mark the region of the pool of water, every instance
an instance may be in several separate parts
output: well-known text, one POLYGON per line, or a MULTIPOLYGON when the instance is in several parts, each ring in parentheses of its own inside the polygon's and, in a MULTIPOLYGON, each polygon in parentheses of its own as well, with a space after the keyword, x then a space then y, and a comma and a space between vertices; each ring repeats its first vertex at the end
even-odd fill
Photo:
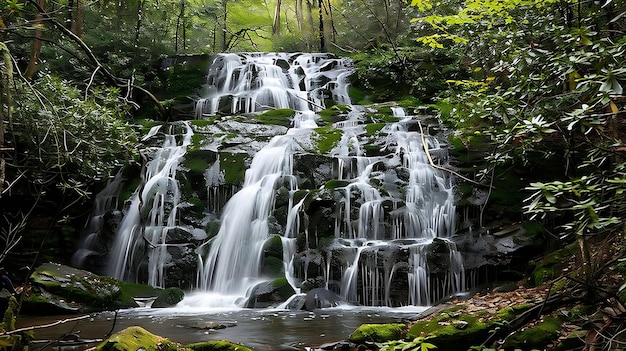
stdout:
MULTIPOLYGON (((98 343, 110 332, 114 333, 130 326, 140 326, 153 333, 183 344, 212 340, 228 340, 241 343, 257 350, 297 350, 314 349, 326 344, 346 340, 359 325, 366 323, 384 323, 401 322, 414 317, 424 311, 427 307, 393 308, 367 308, 350 306, 316 310, 312 312, 270 309, 207 310, 139 308, 93 314, 87 318, 58 324, 54 326, 35 330, 35 341, 32 349, 58 349, 54 340, 78 338, 82 340, 93 340, 92 344, 63 342, 64 350, 83 350, 98 343)), ((77 317, 76 315, 40 317, 20 316, 17 321, 17 327, 40 325, 77 317)))

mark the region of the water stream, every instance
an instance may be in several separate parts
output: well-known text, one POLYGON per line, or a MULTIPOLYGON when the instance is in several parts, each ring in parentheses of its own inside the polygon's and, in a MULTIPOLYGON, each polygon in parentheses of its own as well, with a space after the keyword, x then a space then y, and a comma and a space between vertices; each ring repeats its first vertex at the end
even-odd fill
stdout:
MULTIPOLYGON (((447 163, 447 150, 434 136, 422 133, 422 119, 395 105, 392 109, 396 122, 385 123, 375 134, 367 127, 367 108, 352 105, 348 94, 351 62, 324 54, 252 54, 218 54, 209 70, 204 96, 196 103, 196 119, 216 119, 217 123, 236 125, 228 116, 253 116, 270 109, 287 108, 295 110, 291 127, 275 133, 266 141, 258 141, 240 187, 225 186, 225 158, 220 159, 219 154, 226 146, 214 143, 204 148, 219 155, 204 171, 206 189, 196 191, 206 192, 205 223, 220 223, 215 236, 207 235, 206 228, 180 222, 179 210, 189 205, 181 194, 179 173, 186 171, 181 165, 192 142, 194 131, 191 121, 174 123, 165 131, 150 130, 145 140, 163 137, 162 144, 146 150, 147 159, 141 184, 127 203, 124 216, 110 249, 110 275, 123 280, 141 282, 166 288, 168 271, 176 265, 171 250, 189 247, 171 240, 173 233, 187 232, 198 244, 195 250, 184 252, 197 263, 196 281, 179 307, 240 309, 259 297, 254 292, 285 278, 296 295, 304 296, 311 286, 332 292, 345 303, 364 306, 426 306, 465 288, 463 261, 453 241, 456 217, 452 179, 437 166, 447 163), (330 150, 316 154, 327 161, 316 170, 329 176, 314 186, 307 185, 300 169, 302 159, 313 154, 312 148, 327 130, 337 131, 337 141, 330 150), (328 101, 347 108, 342 119, 329 125, 319 114, 328 101), (266 264, 271 259, 281 260, 282 272, 268 274, 266 264), (280 240, 280 256, 268 257, 269 246, 276 237, 280 240), (324 218, 313 219, 315 206, 325 206, 324 218), (325 232, 320 232, 319 221, 333 223, 325 232), (229 193, 226 205, 221 209, 219 196, 229 193)), ((280 301, 269 301, 269 305, 278 306, 280 301)))

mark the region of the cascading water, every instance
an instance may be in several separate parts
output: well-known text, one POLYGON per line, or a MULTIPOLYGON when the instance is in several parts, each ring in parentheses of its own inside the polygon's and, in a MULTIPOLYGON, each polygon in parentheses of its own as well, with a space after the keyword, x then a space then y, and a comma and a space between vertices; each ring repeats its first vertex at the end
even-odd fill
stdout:
POLYGON ((420 132, 422 120, 417 116, 407 116, 402 108, 393 108, 394 123, 378 123, 371 127, 371 108, 350 105, 347 79, 352 70, 349 61, 322 54, 253 54, 218 54, 210 68, 204 97, 196 103, 196 118, 211 119, 213 124, 183 123, 182 141, 178 142, 174 134, 166 134, 164 146, 154 150, 146 167, 143 184, 131 200, 111 251, 112 275, 122 279, 142 280, 156 286, 164 286, 168 273, 176 268, 171 252, 176 247, 167 237, 172 230, 188 232, 197 244, 194 253, 187 251, 195 260, 197 268, 196 294, 191 294, 180 304, 195 306, 251 306, 276 305, 287 298, 278 293, 314 292, 315 307, 321 290, 335 292, 338 300, 371 306, 427 305, 464 288, 464 271, 461 258, 451 238, 455 231, 454 197, 450 176, 431 163, 446 164, 447 152, 436 138, 420 132), (191 141, 192 128, 209 140, 193 147, 213 156, 202 173, 205 188, 191 194, 204 202, 204 221, 192 228, 180 225, 177 210, 186 206, 176 180, 191 141), (256 123, 256 116, 268 109, 292 109, 291 129, 270 128, 256 123), (226 180, 245 159, 249 164, 243 181, 237 185, 226 180), (338 121, 320 116, 328 100, 332 100, 338 121), (225 194, 230 199, 221 207, 225 194))
MULTIPOLYGON (((178 222, 177 212, 182 204, 180 200, 180 189, 176 176, 181 161, 190 143, 193 132, 188 123, 177 124, 171 125, 162 145, 148 155, 153 158, 148 161, 143 171, 143 182, 131 197, 124 217, 118 228, 111 250, 109 275, 122 280, 144 281, 155 287, 164 287, 164 269, 170 257, 169 249, 174 244, 168 244, 168 236, 173 235, 180 229, 202 238, 205 233, 189 228, 183 228, 178 222), (146 278, 141 277, 140 269, 143 265, 147 266, 146 278), (178 127, 183 127, 182 140, 177 140, 178 127)), ((144 139, 154 136, 158 131, 158 127, 154 127, 144 139)))

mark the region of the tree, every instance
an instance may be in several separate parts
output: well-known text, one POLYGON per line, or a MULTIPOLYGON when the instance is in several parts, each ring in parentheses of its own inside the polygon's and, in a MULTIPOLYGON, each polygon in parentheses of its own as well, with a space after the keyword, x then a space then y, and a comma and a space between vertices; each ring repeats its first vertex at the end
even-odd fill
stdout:
POLYGON ((483 1, 467 0, 457 12, 454 1, 436 7, 428 0, 413 0, 412 4, 424 13, 415 21, 424 34, 417 39, 422 44, 443 50, 459 50, 466 59, 466 69, 472 73, 472 80, 450 80, 451 92, 443 101, 453 103, 455 113, 449 116, 449 121, 459 127, 479 126, 479 132, 490 136, 495 148, 488 157, 491 169, 484 169, 483 175, 492 174, 497 169, 499 173, 513 166, 530 167, 542 160, 551 160, 553 165, 563 165, 563 168, 543 169, 547 179, 528 184, 525 190, 530 191, 525 209, 530 217, 559 222, 565 231, 561 239, 574 237, 579 244, 586 279, 593 279, 593 258, 587 243, 590 236, 615 228, 626 214, 626 203, 623 196, 626 180, 624 157, 626 135, 616 122, 625 112, 622 86, 626 80, 625 58, 626 42, 623 38, 625 27, 622 14, 626 12, 625 4, 611 2, 600 4, 552 0, 535 3, 518 0, 483 1))

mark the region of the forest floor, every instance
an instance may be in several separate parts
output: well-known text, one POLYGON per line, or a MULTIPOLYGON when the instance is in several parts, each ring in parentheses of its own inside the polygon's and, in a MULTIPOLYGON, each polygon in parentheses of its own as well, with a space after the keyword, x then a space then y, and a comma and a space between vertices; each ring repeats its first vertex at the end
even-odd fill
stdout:
MULTIPOLYGON (((541 349, 552 350, 568 350, 573 349, 589 351, 620 349, 626 348, 626 292, 620 289, 625 286, 626 262, 624 234, 619 233, 600 239, 589 240, 592 254, 593 276, 586 280, 581 272, 579 254, 560 256, 556 266, 550 266, 559 270, 552 278, 536 286, 529 286, 528 281, 517 282, 517 288, 509 286, 505 289, 498 287, 482 290, 468 297, 453 298, 421 315, 418 321, 427 321, 439 318, 440 314, 453 307, 456 315, 470 315, 478 317, 478 322, 484 323, 501 318, 506 308, 519 308, 517 316, 489 333, 489 338, 482 344, 482 348, 497 349, 509 348, 510 343, 506 340, 514 335, 538 327, 545 321, 547 316, 559 321, 552 338, 544 343, 541 349)), ((439 326, 445 326, 455 322, 445 321, 438 321, 439 326)), ((533 333, 526 333, 523 338, 528 338, 533 333)), ((516 348, 526 349, 522 346, 515 345, 516 348)))

